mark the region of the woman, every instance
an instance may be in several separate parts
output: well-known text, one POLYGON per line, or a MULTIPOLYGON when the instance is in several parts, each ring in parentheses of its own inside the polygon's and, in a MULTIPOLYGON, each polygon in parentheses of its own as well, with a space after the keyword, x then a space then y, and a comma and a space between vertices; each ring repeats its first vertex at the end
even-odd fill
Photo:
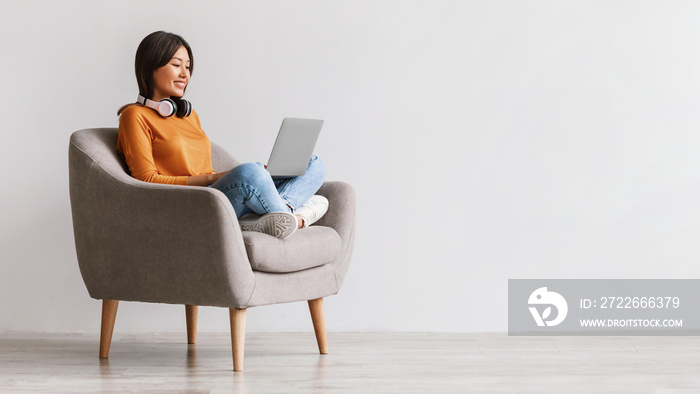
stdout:
POLYGON ((203 130, 196 112, 192 108, 190 103, 182 99, 192 74, 194 61, 191 48, 183 38, 175 34, 159 31, 146 36, 137 48, 135 68, 139 91, 137 103, 127 104, 118 110, 120 116, 117 150, 125 159, 133 177, 148 182, 210 187, 220 190, 229 198, 243 230, 263 232, 283 239, 300 228, 309 226, 327 212, 328 202, 324 197, 313 195, 323 183, 325 176, 325 167, 319 158, 312 156, 305 175, 275 182, 261 163, 244 163, 228 171, 216 173, 211 162, 211 144, 203 130))

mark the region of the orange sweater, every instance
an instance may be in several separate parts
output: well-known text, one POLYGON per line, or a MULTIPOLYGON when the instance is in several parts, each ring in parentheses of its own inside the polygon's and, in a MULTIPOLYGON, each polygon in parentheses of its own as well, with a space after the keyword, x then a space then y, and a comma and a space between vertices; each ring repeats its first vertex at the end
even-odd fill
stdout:
POLYGON ((133 177, 147 182, 186 185, 188 176, 215 173, 211 161, 211 145, 210 141, 202 129, 198 116, 194 111, 189 117, 179 118, 175 116, 168 118, 162 118, 155 110, 139 105, 133 105, 123 110, 119 120, 119 130, 117 144, 117 150, 125 159, 133 177))

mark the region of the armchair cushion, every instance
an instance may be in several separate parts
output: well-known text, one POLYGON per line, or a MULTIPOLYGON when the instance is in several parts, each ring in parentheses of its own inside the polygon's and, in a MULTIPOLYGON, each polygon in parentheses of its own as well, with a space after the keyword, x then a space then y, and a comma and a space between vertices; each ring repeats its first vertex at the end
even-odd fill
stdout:
POLYGON ((323 265, 333 261, 340 249, 341 243, 340 236, 333 228, 321 226, 312 226, 299 230, 287 238, 279 239, 263 233, 247 231, 242 232, 243 239, 250 263, 254 271, 259 271, 271 273, 289 273, 323 265))

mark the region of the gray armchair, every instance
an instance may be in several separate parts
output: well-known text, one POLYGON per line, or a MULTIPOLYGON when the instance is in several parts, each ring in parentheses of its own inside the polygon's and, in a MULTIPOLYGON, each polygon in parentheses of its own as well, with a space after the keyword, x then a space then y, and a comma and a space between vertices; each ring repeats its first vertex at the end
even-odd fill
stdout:
MULTIPOLYGON (((113 128, 80 130, 72 134, 69 145, 70 193, 77 258, 84 282, 91 297, 103 300, 100 351, 100 358, 108 357, 115 317, 119 300, 186 305, 188 343, 196 342, 197 305, 229 307, 231 328, 234 371, 242 371, 243 365, 246 309, 250 307, 308 300, 320 353, 327 353, 323 297, 336 294, 342 285, 350 263, 354 239, 355 196, 352 188, 343 182, 325 182, 319 192, 330 200, 329 211, 319 222, 284 239, 278 239, 262 233, 242 232, 230 203, 224 194, 212 188, 167 185, 142 182, 131 177, 125 163, 116 151, 117 130, 113 128)), ((241 164, 220 147, 212 143, 212 162, 216 171, 227 170, 241 164)))

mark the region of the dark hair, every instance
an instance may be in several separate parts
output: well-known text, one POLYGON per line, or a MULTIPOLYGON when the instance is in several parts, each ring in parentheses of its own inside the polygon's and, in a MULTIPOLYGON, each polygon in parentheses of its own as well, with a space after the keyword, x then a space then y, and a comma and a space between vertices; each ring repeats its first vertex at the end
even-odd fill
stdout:
MULTIPOLYGON (((149 99, 153 98, 155 85, 154 78, 154 72, 159 68, 168 64, 180 47, 185 47, 188 53, 190 60, 190 75, 192 74, 194 66, 194 61, 192 51, 188 43, 180 36, 172 33, 161 31, 157 31, 148 35, 142 40, 137 49, 135 59, 135 72, 139 90, 139 94, 149 99)), ((118 116, 126 108, 134 104, 130 103, 121 107, 118 111, 118 116)))

